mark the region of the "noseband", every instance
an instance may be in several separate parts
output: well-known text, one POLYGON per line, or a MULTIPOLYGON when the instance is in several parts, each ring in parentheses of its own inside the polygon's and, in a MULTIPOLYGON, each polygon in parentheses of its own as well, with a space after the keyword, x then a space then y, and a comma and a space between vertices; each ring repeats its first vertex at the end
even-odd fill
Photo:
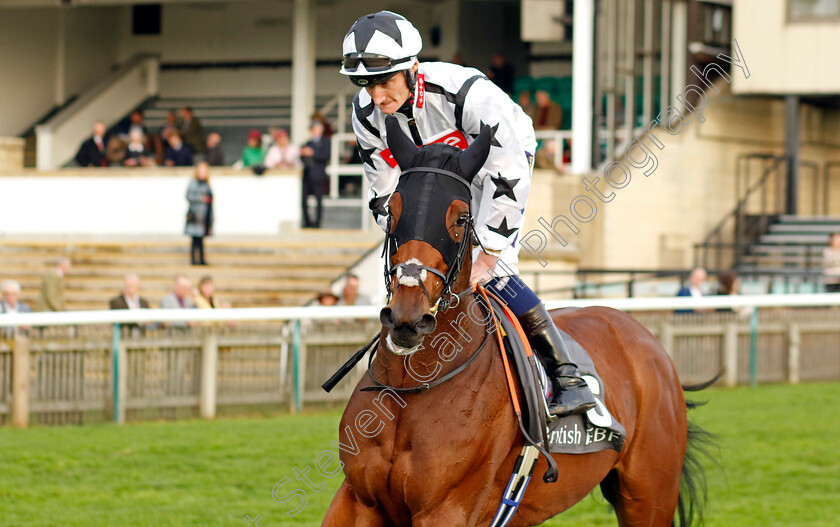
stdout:
MULTIPOLYGON (((388 304, 391 300, 393 295, 399 287, 403 277, 412 278, 416 281, 431 305, 433 303, 421 277, 424 271, 432 274, 442 281, 443 287, 441 294, 434 303, 432 311, 435 315, 459 304, 461 297, 457 294, 453 294, 451 288, 459 275, 468 252, 474 231, 473 218, 471 212, 471 199, 467 198, 467 203, 470 208, 464 227, 464 235, 457 245, 454 254, 450 251, 442 251, 443 258, 448 267, 446 274, 435 268, 417 263, 401 263, 393 266, 390 259, 397 250, 399 245, 396 234, 391 232, 392 215, 388 215, 387 233, 382 253, 385 258, 385 269, 384 273, 388 304), (397 280, 393 292, 390 288, 396 274, 397 280)), ((438 168, 415 167, 401 171, 400 180, 409 173, 431 173, 448 177, 466 187, 467 191, 471 195, 471 184, 456 173, 438 168)), ((442 248, 432 246, 438 251, 442 248)), ((469 293, 472 289, 468 289, 465 293, 469 293)))

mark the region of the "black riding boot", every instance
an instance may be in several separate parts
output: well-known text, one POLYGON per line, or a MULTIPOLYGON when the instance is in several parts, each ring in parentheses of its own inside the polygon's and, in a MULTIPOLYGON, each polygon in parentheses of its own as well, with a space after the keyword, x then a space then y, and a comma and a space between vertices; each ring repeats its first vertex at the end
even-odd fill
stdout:
POLYGON ((558 417, 582 413, 596 406, 595 398, 587 384, 580 376, 577 365, 573 362, 566 347, 563 343, 560 335, 543 304, 540 302, 533 308, 518 318, 534 351, 542 360, 553 383, 553 394, 549 406, 549 412, 558 417))

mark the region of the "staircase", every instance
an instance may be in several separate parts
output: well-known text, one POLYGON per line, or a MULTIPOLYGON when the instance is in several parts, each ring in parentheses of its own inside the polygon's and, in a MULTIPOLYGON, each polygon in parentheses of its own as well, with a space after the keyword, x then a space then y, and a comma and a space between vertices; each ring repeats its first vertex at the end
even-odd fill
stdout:
POLYGON ((293 306, 306 303, 370 250, 380 244, 379 233, 320 231, 302 231, 300 235, 283 240, 258 238, 251 239, 211 238, 206 240, 205 253, 210 266, 190 267, 188 254, 189 240, 185 238, 110 240, 88 239, 18 239, 0 238, 0 276, 17 280, 22 286, 21 300, 33 306, 38 296, 42 274, 53 266, 61 255, 72 259, 72 268, 65 279, 65 297, 68 310, 91 309, 107 309, 109 299, 119 294, 125 273, 137 273, 141 279, 141 295, 156 306, 164 296, 170 293, 174 276, 180 272, 190 277, 195 285, 201 276, 209 275, 214 278, 218 299, 239 307, 293 306))
POLYGON ((748 249, 736 268, 741 272, 752 272, 759 271, 777 273, 788 273, 798 271, 808 275, 819 275, 821 271, 821 258, 823 249, 827 246, 829 237, 832 233, 840 232, 840 217, 824 216, 803 216, 781 215, 776 222, 770 225, 767 232, 760 235, 748 249))

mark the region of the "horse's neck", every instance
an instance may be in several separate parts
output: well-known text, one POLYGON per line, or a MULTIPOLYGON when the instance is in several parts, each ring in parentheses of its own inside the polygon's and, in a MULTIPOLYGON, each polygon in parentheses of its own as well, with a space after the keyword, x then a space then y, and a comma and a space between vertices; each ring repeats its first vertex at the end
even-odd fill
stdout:
POLYGON ((457 306, 439 315, 436 330, 424 339, 421 349, 409 356, 399 356, 389 351, 384 345, 380 346, 377 360, 382 370, 382 381, 392 386, 408 387, 432 381, 441 377, 460 366, 472 356, 487 336, 487 309, 481 306, 474 295, 466 295, 457 306))

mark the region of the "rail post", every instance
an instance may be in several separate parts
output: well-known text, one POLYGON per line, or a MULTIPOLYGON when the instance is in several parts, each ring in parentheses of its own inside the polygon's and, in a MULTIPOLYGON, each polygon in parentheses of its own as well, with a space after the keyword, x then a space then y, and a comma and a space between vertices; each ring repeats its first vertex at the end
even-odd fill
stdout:
POLYGON ((29 423, 29 371, 30 367, 29 344, 28 338, 18 333, 14 339, 12 374, 13 383, 12 404, 12 425, 19 428, 27 428, 29 423))
POLYGON ((673 360, 674 352, 673 353, 674 339, 674 326, 668 322, 662 324, 660 332, 660 341, 662 345, 669 357, 673 360))
POLYGON ((216 415, 217 376, 218 354, 218 338, 216 334, 208 330, 202 337, 201 373, 200 386, 201 388, 199 409, 202 418, 213 419, 216 415))
POLYGON ((729 387, 733 387, 737 385, 738 345, 738 326, 737 322, 729 322, 725 325, 724 336, 724 357, 725 379, 725 385, 729 387))
POLYGON ((750 328, 750 386, 754 388, 757 387, 757 338, 758 334, 759 312, 758 308, 754 307, 751 317, 750 328))
POLYGON ((122 339, 120 323, 113 323, 112 344, 113 378, 112 384, 113 394, 113 410, 114 422, 121 425, 125 419, 125 392, 126 388, 125 367, 126 354, 122 339))
POLYGON ((792 384, 798 384, 800 380, 801 351, 800 347, 801 339, 801 328, 796 322, 791 322, 788 328, 788 382, 792 384))
POLYGON ((298 413, 302 411, 304 364, 303 366, 304 354, 302 349, 301 336, 301 322, 298 318, 294 323, 292 343, 293 351, 293 404, 292 409, 293 413, 298 413))

